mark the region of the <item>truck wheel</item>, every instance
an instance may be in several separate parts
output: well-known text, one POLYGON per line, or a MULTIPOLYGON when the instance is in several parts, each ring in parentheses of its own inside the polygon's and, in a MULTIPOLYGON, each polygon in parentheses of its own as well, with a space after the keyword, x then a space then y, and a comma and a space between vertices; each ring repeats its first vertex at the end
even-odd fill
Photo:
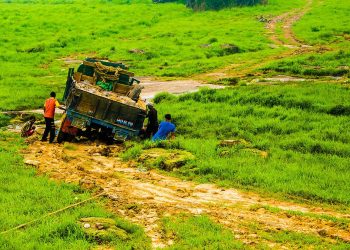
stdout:
POLYGON ((57 141, 58 143, 62 143, 65 139, 66 135, 66 133, 64 133, 64 132, 60 130, 57 136, 57 141))

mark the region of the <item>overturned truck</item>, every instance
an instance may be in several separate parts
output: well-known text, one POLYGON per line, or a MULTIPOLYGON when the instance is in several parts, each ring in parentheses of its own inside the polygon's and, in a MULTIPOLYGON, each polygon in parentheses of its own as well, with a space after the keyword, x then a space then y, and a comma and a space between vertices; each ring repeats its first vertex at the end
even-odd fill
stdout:
POLYGON ((146 115, 146 106, 144 101, 139 98, 142 87, 139 85, 140 81, 134 78, 134 74, 128 71, 124 64, 101 60, 86 58, 74 73, 74 68, 69 69, 63 100, 66 107, 66 112, 62 118, 62 122, 57 137, 58 142, 73 140, 72 139, 77 136, 84 136, 91 139, 97 136, 101 136, 107 139, 124 140, 139 135, 141 129, 146 115))

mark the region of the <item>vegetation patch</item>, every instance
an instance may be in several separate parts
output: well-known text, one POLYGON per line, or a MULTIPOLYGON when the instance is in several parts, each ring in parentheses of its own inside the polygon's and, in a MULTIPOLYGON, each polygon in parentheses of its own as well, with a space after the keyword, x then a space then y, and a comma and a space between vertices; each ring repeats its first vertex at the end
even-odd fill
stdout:
POLYGON ((123 239, 121 240, 126 240, 129 238, 128 234, 124 229, 117 227, 116 222, 115 220, 108 218, 93 217, 90 217, 86 218, 82 218, 78 221, 82 229, 89 239, 90 238, 96 240, 101 243, 105 243, 113 241, 113 239, 118 238, 123 239))
POLYGON ((293 57, 279 61, 273 63, 262 69, 268 71, 274 71, 280 73, 285 73, 293 75, 299 75, 315 77, 324 76, 335 76, 333 77, 347 76, 349 73, 350 62, 349 64, 350 51, 345 52, 344 49, 336 52, 327 52, 329 53, 293 57))
POLYGON ((160 148, 153 148, 151 149, 147 149, 143 150, 139 158, 138 157, 138 162, 145 166, 149 168, 157 168, 168 171, 174 171, 183 166, 190 161, 194 160, 194 156, 190 153, 182 150, 168 150, 160 148))

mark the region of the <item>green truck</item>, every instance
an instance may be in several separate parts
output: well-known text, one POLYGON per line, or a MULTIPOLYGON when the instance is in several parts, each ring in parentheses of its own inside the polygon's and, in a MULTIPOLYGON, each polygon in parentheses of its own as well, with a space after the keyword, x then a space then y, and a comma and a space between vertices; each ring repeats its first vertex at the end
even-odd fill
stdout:
POLYGON ((69 69, 63 100, 66 107, 66 111, 62 118, 61 125, 57 137, 58 142, 69 140, 77 136, 84 136, 90 138, 94 138, 99 135, 110 140, 124 140, 139 135, 146 117, 146 105, 144 101, 140 99, 140 95, 142 87, 139 85, 140 81, 134 78, 134 73, 127 71, 125 64, 90 58, 86 58, 76 71, 72 68, 69 69))

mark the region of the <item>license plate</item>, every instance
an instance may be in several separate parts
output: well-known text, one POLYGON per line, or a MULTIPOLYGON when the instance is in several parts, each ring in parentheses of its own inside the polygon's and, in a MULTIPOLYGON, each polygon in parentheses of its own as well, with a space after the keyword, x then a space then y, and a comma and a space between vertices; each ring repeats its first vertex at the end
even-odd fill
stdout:
POLYGON ((84 129, 86 126, 87 121, 83 119, 75 118, 74 118, 71 125, 80 129, 84 129))

